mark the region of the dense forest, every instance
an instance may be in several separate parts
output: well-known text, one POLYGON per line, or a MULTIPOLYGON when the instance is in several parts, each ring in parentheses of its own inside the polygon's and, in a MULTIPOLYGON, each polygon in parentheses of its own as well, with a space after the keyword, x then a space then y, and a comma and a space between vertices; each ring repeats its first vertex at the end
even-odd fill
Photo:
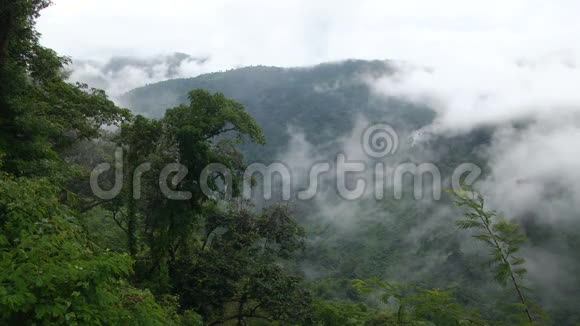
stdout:
MULTIPOLYGON (((428 160, 437 164, 446 175, 463 162, 476 162, 485 176, 490 174, 489 157, 482 155, 493 140, 494 125, 481 127, 461 135, 433 135, 425 142, 415 141, 435 119, 436 113, 428 107, 399 98, 376 96, 360 76, 392 74, 396 68, 387 61, 347 61, 302 68, 251 67, 162 82, 133 90, 114 103, 103 91, 86 84, 69 82, 71 59, 41 45, 35 23, 42 10, 52 4, 50 0, 9 0, 0 2, 0 325, 539 325, 580 325, 580 280, 577 276, 560 280, 537 277, 538 273, 529 273, 526 258, 535 252, 550 253, 566 258, 571 275, 579 275, 580 228, 574 223, 546 224, 537 211, 508 217, 490 207, 484 195, 467 186, 443 193, 441 200, 413 200, 412 190, 405 189, 403 198, 345 200, 329 189, 310 201, 250 198, 243 197, 243 185, 250 180, 257 190, 264 184, 260 178, 246 180, 244 171, 251 162, 284 162, 295 168, 350 152, 368 121, 385 121, 397 127, 400 139, 399 151, 389 158, 388 164, 428 160), (209 175, 212 196, 208 196, 199 179, 207 166, 218 163, 228 171, 209 175), (167 164, 179 164, 180 168, 167 174, 167 164), (189 195, 177 198, 167 193, 189 195), (223 185, 231 179, 231 189, 223 185)), ((516 121, 514 130, 525 130, 531 121, 516 121)), ((296 173, 297 183, 303 183, 304 175, 296 173)))

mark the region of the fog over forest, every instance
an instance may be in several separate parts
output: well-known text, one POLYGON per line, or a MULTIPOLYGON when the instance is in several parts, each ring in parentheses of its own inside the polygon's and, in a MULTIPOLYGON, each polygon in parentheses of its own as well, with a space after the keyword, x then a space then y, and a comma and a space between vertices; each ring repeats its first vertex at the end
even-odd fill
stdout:
POLYGON ((574 1, 388 1, 317 2, 299 1, 117 1, 7 0, 0 4, 0 251, 0 325, 580 325, 580 229, 578 210, 580 203, 580 47, 577 42, 580 24, 574 15, 580 5, 574 1))

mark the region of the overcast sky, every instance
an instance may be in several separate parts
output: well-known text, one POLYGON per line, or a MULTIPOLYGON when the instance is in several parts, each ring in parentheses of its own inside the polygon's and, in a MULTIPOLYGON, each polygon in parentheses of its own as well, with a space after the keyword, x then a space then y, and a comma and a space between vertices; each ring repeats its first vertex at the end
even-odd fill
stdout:
POLYGON ((529 1, 517 0, 492 0, 476 1, 454 0, 430 1, 405 0, 387 1, 309 1, 251 1, 131 0, 56 0, 54 6, 44 11, 38 25, 44 44, 76 59, 103 59, 118 55, 148 56, 178 51, 211 58, 216 68, 226 68, 254 64, 289 66, 305 65, 348 58, 379 59, 394 59, 426 64, 448 60, 485 60, 489 57, 499 57, 511 60, 531 56, 563 55, 575 59, 580 44, 578 40, 580 3, 574 0, 529 1))

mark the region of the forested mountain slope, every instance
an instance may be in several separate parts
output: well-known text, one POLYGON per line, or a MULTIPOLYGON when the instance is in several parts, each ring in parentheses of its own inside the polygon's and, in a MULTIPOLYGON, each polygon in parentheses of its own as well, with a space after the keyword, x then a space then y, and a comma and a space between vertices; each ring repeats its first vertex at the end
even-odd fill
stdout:
POLYGON ((121 98, 121 104, 150 117, 159 117, 164 114, 165 109, 187 101, 187 92, 192 89, 200 88, 215 92, 221 92, 226 96, 234 99, 242 104, 261 126, 268 139, 266 147, 247 147, 251 158, 266 160, 286 149, 290 137, 288 130, 290 125, 304 132, 308 141, 314 144, 322 144, 345 135, 352 130, 355 118, 358 114, 366 116, 373 121, 382 121, 399 127, 417 129, 431 122, 434 116, 433 112, 428 108, 411 104, 400 99, 375 96, 365 81, 367 78, 391 73, 393 69, 388 61, 372 61, 350 60, 345 62, 329 63, 305 68, 249 67, 202 75, 194 78, 171 80, 150 85, 130 91, 121 98))

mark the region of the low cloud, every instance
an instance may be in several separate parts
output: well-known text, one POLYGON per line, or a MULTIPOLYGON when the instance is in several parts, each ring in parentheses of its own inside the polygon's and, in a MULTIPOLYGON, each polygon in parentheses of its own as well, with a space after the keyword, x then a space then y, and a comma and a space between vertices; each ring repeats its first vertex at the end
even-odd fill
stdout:
POLYGON ((209 59, 205 58, 197 58, 187 54, 181 53, 172 53, 174 54, 161 55, 149 57, 113 57, 108 60, 103 61, 87 60, 74 60, 72 64, 68 68, 70 71, 69 81, 74 82, 78 82, 87 83, 89 86, 105 90, 110 97, 115 101, 121 95, 135 88, 169 79, 192 77, 210 71, 211 67, 209 59))
POLYGON ((377 78, 366 77, 366 81, 378 96, 394 97, 433 108, 437 114, 433 123, 424 129, 423 137, 468 135, 474 129, 484 126, 493 131, 491 143, 483 150, 477 149, 488 164, 489 172, 487 179, 479 185, 494 206, 511 216, 520 217, 533 211, 545 221, 555 222, 576 217, 573 213, 580 203, 580 151, 578 145, 580 141, 580 94, 575 86, 580 84, 579 55, 573 52, 560 52, 531 58, 491 57, 487 60, 443 60, 428 67, 421 67, 400 63, 396 74, 377 78))
POLYGON ((561 115, 580 114, 580 94, 577 90, 577 86, 580 82, 579 57, 572 52, 552 54, 532 59, 524 59, 515 57, 494 58, 494 57, 452 61, 443 60, 428 67, 419 67, 408 64, 399 64, 397 75, 378 78, 367 78, 368 83, 376 93, 384 96, 405 98, 409 101, 428 105, 438 112, 438 116, 431 128, 439 132, 467 132, 478 126, 487 125, 494 125, 526 119, 549 119, 556 114, 561 115))

